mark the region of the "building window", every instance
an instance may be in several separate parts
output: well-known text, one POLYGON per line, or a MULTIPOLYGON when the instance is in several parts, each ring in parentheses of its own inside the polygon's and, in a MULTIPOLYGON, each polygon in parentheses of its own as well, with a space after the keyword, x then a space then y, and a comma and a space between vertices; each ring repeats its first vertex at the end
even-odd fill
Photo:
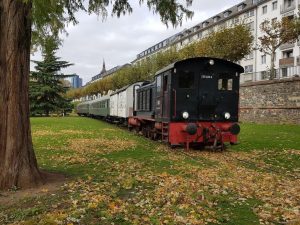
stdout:
POLYGON ((272 9, 275 10, 277 9, 277 1, 276 1, 272 3, 272 9))
POLYGON ((214 22, 218 22, 220 17, 219 16, 215 16, 217 17, 214 17, 213 21, 214 19, 214 22))
POLYGON ((208 23, 209 22, 203 22, 202 24, 203 28, 207 27, 208 23))
POLYGON ((237 7, 238 11, 242 11, 245 7, 245 4, 242 4, 237 7))
POLYGON ((262 14, 266 14, 267 12, 267 6, 263 6, 262 9, 262 14))
POLYGON ((230 11, 225 11, 227 12, 223 12, 225 13, 223 14, 225 18, 229 16, 230 15, 230 11))
POLYGON ((293 2, 293 0, 288 0, 284 1, 284 2, 286 6, 286 8, 288 8, 292 6, 293 2))
POLYGON ((289 58, 293 57, 293 50, 291 49, 292 50, 284 51, 283 54, 283 58, 289 58))
POLYGON ((254 10, 249 10, 251 11, 246 12, 244 16, 246 18, 254 16, 254 10))
POLYGON ((261 64, 266 64, 266 55, 262 55, 261 58, 261 64))
POLYGON ((283 68, 281 69, 282 71, 282 77, 287 77, 288 73, 287 68, 283 68))
POLYGON ((199 31, 200 26, 196 26, 194 27, 194 31, 195 33, 198 29, 199 31))
POLYGON ((249 65, 245 66, 245 73, 252 73, 253 71, 253 65, 249 65))
POLYGON ((246 24, 249 29, 250 30, 254 30, 254 22, 253 22, 246 24))

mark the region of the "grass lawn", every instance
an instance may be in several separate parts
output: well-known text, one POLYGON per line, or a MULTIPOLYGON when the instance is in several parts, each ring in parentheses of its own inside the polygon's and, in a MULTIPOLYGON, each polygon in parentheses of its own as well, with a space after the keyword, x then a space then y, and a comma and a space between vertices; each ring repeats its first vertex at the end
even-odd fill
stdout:
POLYGON ((240 145, 229 146, 226 152, 195 151, 185 152, 181 149, 172 150, 165 145, 134 134, 110 124, 89 118, 69 117, 67 118, 32 118, 33 142, 39 165, 45 171, 65 174, 68 179, 57 191, 52 191, 45 189, 41 195, 20 198, 18 202, 0 205, 0 224, 24 224, 28 225, 43 224, 177 224, 226 224, 236 225, 300 223, 300 126, 286 125, 267 125, 241 124, 240 145))

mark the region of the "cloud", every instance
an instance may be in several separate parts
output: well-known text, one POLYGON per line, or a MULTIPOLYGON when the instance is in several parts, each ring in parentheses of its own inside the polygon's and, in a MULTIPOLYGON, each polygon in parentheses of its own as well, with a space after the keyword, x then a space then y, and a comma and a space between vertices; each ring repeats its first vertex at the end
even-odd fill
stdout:
MULTIPOLYGON (((140 7, 138 3, 132 3, 133 11, 132 15, 126 15, 119 18, 109 16, 104 22, 95 15, 88 15, 81 12, 77 14, 79 24, 74 26, 72 25, 67 28, 69 35, 63 37, 64 41, 63 45, 56 54, 63 59, 76 64, 66 69, 65 73, 75 73, 81 76, 85 83, 91 80, 91 77, 100 72, 102 68, 102 60, 105 59, 107 69, 133 61, 139 53, 162 40, 167 38, 208 18, 240 2, 237 0, 231 0, 224 2, 217 0, 195 0, 191 8, 195 13, 192 20, 184 20, 181 27, 174 28, 171 26, 167 27, 161 23, 159 16, 149 11, 145 4, 140 7)), ((40 60, 41 56, 38 52, 32 59, 40 60)))

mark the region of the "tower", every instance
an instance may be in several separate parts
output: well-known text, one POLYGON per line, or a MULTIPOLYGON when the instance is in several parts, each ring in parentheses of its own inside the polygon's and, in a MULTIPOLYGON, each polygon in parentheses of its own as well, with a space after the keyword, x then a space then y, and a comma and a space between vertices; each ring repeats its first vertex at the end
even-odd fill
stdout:
POLYGON ((106 72, 105 63, 104 58, 103 60, 103 64, 102 71, 99 73, 102 74, 106 72))

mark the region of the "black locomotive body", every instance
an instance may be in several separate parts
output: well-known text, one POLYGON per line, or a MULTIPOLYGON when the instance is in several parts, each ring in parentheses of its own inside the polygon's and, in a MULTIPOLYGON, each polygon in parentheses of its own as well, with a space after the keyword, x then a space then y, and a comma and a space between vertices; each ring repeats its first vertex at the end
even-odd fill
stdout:
POLYGON ((136 104, 134 115, 128 119, 129 126, 143 132, 143 134, 154 139, 160 138, 164 141, 169 143, 173 146, 180 145, 186 145, 188 148, 190 144, 196 145, 200 144, 204 145, 223 146, 224 142, 236 143, 239 131, 238 118, 239 94, 239 75, 244 71, 242 67, 234 63, 222 59, 201 57, 188 59, 174 63, 157 72, 153 83, 143 86, 137 90, 135 98, 136 104))

